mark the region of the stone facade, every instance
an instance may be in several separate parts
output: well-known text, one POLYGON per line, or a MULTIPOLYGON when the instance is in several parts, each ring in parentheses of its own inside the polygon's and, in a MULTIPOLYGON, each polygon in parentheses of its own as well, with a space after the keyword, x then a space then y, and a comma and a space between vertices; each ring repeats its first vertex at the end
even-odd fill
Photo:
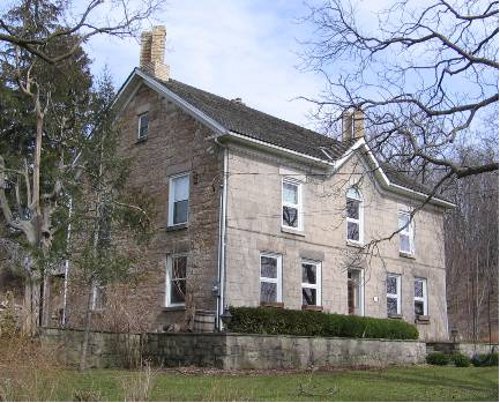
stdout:
POLYGON ((398 227, 398 210, 419 207, 418 202, 396 196, 381 189, 361 158, 354 156, 337 173, 328 174, 294 162, 236 146, 230 148, 229 177, 227 275, 227 304, 238 306, 258 306, 260 302, 260 254, 265 251, 282 255, 283 276, 282 289, 284 308, 301 309, 301 259, 321 262, 321 306, 323 311, 348 314, 347 268, 355 267, 364 271, 364 315, 381 318, 387 317, 386 292, 386 277, 388 273, 400 274, 402 281, 401 300, 402 318, 411 323, 415 322, 413 301, 415 277, 427 279, 429 321, 417 323, 421 338, 428 340, 444 340, 448 338, 446 306, 445 272, 442 210, 428 205, 416 212, 414 228, 415 252, 411 257, 399 253, 399 235, 385 241, 398 227), (357 184, 363 198, 364 222, 364 244, 380 240, 369 253, 346 240, 345 205, 347 188, 357 184), (282 193, 282 178, 292 177, 302 182, 303 231, 290 231, 281 226, 282 193))
MULTIPOLYGON (((186 327, 191 319, 185 307, 165 308, 166 255, 178 253, 188 253, 187 281, 189 294, 195 297, 190 303, 189 309, 199 308, 215 310, 216 299, 210 291, 217 275, 218 210, 219 202, 221 161, 212 141, 208 140, 212 132, 146 86, 142 86, 120 114, 121 142, 119 152, 130 159, 129 189, 139 190, 151 197, 154 207, 155 235, 142 260, 140 269, 143 273, 143 281, 133 287, 124 298, 129 310, 130 322, 143 322, 140 330, 162 330, 167 326, 186 327), (167 228, 169 188, 169 176, 185 172, 190 174, 189 224, 173 228, 167 228), (137 140, 138 115, 149 112, 149 130, 146 139, 137 140)), ((83 304, 79 284, 70 278, 70 300, 68 304, 68 324, 72 327, 82 327, 83 304)), ((107 328, 105 324, 99 325, 107 314, 105 310, 94 315, 94 328, 107 328)), ((136 323, 132 323, 132 328, 138 328, 136 323)))

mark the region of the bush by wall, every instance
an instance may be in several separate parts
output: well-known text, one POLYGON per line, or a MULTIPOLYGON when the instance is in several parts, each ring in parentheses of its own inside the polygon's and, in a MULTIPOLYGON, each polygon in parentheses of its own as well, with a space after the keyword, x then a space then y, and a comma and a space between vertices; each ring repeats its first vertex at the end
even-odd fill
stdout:
POLYGON ((451 356, 451 360, 455 365, 457 367, 466 367, 470 366, 471 362, 471 360, 465 355, 460 353, 456 353, 451 356))
POLYGON ((477 354, 472 357, 471 361, 473 365, 477 367, 488 366, 498 366, 498 353, 490 353, 488 354, 477 354))
POLYGON ((450 359, 449 355, 439 352, 435 352, 427 355, 426 360, 427 363, 433 365, 438 365, 443 366, 448 364, 450 359))
POLYGON ((292 310, 273 308, 230 307, 232 318, 227 330, 238 333, 278 335, 337 337, 366 338, 405 339, 418 339, 418 331, 415 326, 401 320, 383 319, 335 314, 329 314, 320 312, 292 310))

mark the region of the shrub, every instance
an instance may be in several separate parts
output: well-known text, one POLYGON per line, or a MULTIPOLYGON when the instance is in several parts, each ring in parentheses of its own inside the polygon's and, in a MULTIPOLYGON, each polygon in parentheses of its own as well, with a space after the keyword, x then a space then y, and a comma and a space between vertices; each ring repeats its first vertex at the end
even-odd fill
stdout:
POLYGON ((334 314, 327 314, 321 312, 290 310, 271 308, 230 307, 232 318, 227 330, 239 333, 278 335, 337 337, 366 338, 407 339, 418 339, 418 332, 415 326, 403 321, 390 319, 382 319, 334 314))
POLYGON ((470 366, 471 362, 471 361, 466 355, 459 353, 455 353, 457 354, 453 354, 451 357, 452 362, 454 363, 456 367, 466 367, 470 366))
POLYGON ((488 366, 498 366, 498 353, 489 353, 487 354, 476 354, 473 356, 471 361, 473 365, 477 367, 488 366))
POLYGON ((439 352, 435 352, 427 355, 426 360, 427 363, 433 365, 438 365, 443 366, 448 364, 449 362, 449 356, 443 353, 439 352))

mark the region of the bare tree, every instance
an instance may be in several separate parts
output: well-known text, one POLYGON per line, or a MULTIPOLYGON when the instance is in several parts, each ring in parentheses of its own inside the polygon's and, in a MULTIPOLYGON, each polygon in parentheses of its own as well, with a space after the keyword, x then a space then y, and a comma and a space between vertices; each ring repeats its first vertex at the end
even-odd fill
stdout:
POLYGON ((362 13, 364 4, 354 0, 329 0, 316 7, 310 7, 310 15, 304 19, 315 27, 314 39, 305 43, 307 49, 304 53, 305 66, 323 74, 327 81, 327 88, 320 99, 310 99, 318 105, 318 115, 329 129, 340 120, 340 112, 348 108, 360 108, 365 110, 372 148, 383 157, 397 159, 458 178, 498 170, 498 160, 480 163, 464 164, 450 158, 449 147, 456 142, 474 143, 474 133, 494 126, 498 119, 498 1, 457 1, 435 0, 431 1, 395 0, 389 8, 373 14, 362 13))

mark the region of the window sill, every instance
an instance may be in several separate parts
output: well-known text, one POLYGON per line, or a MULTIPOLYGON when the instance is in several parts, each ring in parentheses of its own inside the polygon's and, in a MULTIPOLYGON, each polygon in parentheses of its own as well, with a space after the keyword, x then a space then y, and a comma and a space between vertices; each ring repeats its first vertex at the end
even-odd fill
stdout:
POLYGON ((162 311, 165 312, 186 311, 186 306, 184 305, 179 305, 177 306, 167 306, 162 307, 162 311))
POLYGON ((187 223, 182 223, 184 224, 171 225, 166 227, 166 231, 169 232, 179 231, 180 230, 187 229, 188 227, 187 223))
POLYGON ((146 142, 148 138, 148 136, 143 136, 145 137, 138 138, 136 139, 135 144, 138 144, 146 142))
POLYGON ((323 307, 322 306, 312 305, 302 305, 302 310, 309 311, 321 312, 323 309, 323 307))
POLYGON ((362 249, 366 246, 361 242, 358 242, 354 241, 346 240, 346 245, 349 246, 358 248, 362 249))
POLYGON ((405 258, 414 260, 416 259, 414 255, 414 254, 406 252, 404 252, 400 251, 399 254, 400 257, 404 257, 405 258))
POLYGON ((281 228, 281 232, 298 236, 303 237, 305 237, 306 236, 303 231, 282 226, 281 228))
POLYGON ((388 318, 391 319, 396 319, 400 320, 404 318, 403 317, 402 314, 391 314, 393 315, 388 315, 388 318))
POLYGON ((282 302, 261 302, 260 305, 261 307, 272 308, 279 308, 283 309, 284 307, 284 303, 282 302))
POLYGON ((419 324, 426 325, 430 323, 430 317, 427 315, 417 315, 415 321, 416 324, 419 324))

